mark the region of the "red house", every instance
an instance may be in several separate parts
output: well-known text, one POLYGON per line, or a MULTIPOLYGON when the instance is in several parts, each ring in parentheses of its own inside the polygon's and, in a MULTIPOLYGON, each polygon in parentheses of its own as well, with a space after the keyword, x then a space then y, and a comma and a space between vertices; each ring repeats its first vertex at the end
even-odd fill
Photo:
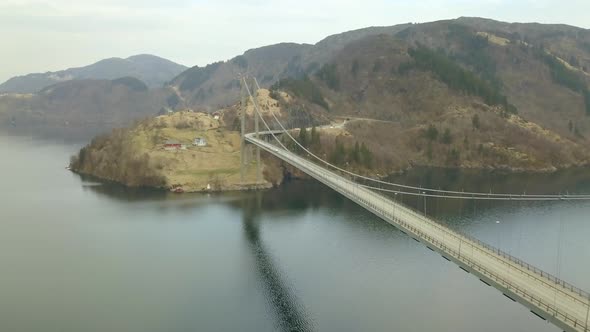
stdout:
POLYGON ((180 149, 182 145, 181 144, 181 143, 175 140, 167 140, 164 145, 164 148, 167 149, 180 149))

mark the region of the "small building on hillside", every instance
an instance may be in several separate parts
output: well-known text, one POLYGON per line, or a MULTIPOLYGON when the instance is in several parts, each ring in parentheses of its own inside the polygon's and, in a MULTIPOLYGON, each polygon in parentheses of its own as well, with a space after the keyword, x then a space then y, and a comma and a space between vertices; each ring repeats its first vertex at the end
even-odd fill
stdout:
POLYGON ((214 112, 213 111, 212 115, 215 120, 219 120, 221 116, 221 113, 218 111, 214 112))
POLYGON ((193 145, 201 147, 207 146, 207 140, 205 138, 201 137, 196 137, 193 142, 193 145))

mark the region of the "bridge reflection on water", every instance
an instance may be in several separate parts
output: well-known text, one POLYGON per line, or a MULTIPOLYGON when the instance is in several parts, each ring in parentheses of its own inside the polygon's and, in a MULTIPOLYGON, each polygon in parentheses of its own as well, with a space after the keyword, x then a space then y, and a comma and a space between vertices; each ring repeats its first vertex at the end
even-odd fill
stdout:
POLYGON ((256 262, 256 268, 264 287, 268 301, 271 306, 279 326, 282 331, 303 331, 301 332, 313 331, 313 324, 308 320, 309 316, 302 305, 289 287, 281 273, 274 263, 272 258, 267 251, 261 238, 258 218, 261 211, 262 201, 263 196, 260 191, 251 196, 241 200, 241 206, 243 213, 243 227, 244 233, 256 262))

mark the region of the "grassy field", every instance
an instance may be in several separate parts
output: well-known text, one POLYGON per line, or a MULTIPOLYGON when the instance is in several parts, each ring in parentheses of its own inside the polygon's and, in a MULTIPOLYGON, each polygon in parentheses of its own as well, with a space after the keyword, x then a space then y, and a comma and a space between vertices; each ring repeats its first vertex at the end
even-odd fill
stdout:
MULTIPOLYGON (((206 190, 208 186, 216 190, 239 189, 240 185, 240 137, 238 132, 228 131, 222 128, 220 121, 202 113, 181 112, 171 115, 157 117, 149 126, 139 126, 134 135, 137 139, 135 145, 143 151, 149 151, 150 159, 158 161, 158 164, 170 187, 179 186, 188 191, 206 190), (168 151, 164 149, 164 142, 171 139, 186 145, 186 149, 168 151), (191 144, 196 137, 201 137, 207 139, 207 146, 199 147, 191 144)), ((245 177, 245 183, 256 183, 256 171, 254 165, 248 165, 245 177)))
MULTIPOLYGON (((240 137, 238 132, 226 130, 222 123, 208 114, 189 112, 177 112, 170 115, 165 115, 144 121, 118 135, 114 132, 109 137, 95 142, 88 147, 89 161, 80 166, 84 172, 133 185, 142 185, 139 175, 148 174, 151 178, 163 179, 167 188, 181 187, 185 191, 222 190, 237 190, 256 185, 256 168, 254 163, 249 163, 246 167, 244 182, 241 181, 240 166, 240 137), (165 149, 165 143, 169 140, 176 140, 184 146, 179 149, 165 149), (206 139, 207 146, 196 146, 192 143, 197 136, 206 139)), ((248 160, 254 160, 250 146, 247 154, 248 160)), ((265 181, 261 186, 267 187, 271 184, 265 181)))

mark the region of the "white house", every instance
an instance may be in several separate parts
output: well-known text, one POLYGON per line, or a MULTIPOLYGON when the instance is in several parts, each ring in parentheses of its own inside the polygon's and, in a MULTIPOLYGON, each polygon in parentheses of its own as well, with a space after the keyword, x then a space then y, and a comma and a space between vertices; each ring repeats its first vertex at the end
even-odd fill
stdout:
POLYGON ((193 145, 202 147, 207 145, 207 142, 205 138, 201 137, 194 138, 193 145))

